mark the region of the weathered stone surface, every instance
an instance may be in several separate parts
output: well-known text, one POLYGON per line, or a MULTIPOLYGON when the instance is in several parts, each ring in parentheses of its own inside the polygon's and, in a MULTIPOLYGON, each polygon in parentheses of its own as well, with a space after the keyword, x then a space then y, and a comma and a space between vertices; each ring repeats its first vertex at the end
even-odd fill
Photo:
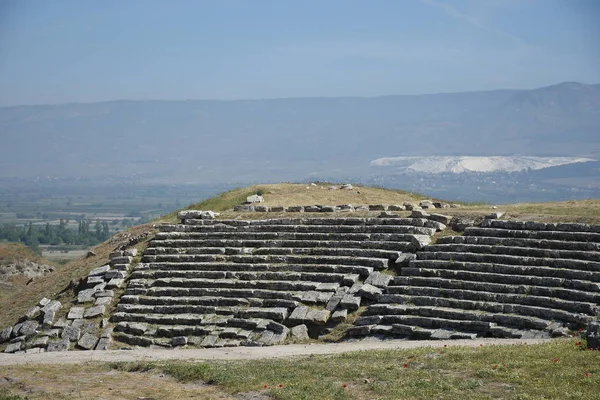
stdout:
POLYGON ((29 320, 30 321, 25 321, 20 328, 17 333, 18 335, 29 336, 34 335, 40 324, 36 321, 33 321, 29 320))
POLYGON ((51 300, 47 298, 45 298, 45 297, 41 299, 38 304, 40 307, 44 307, 45 306, 49 303, 50 303, 51 300))
POLYGON ((386 211, 388 210, 388 206, 387 205, 379 204, 368 205, 369 211, 386 211))
POLYGON ((267 326, 267 329, 271 330, 276 333, 282 333, 282 332, 286 331, 287 327, 285 325, 272 321, 271 320, 267 326))
POLYGON ((60 309, 62 305, 59 301, 55 300, 51 300, 51 301, 46 304, 46 305, 42 307, 41 311, 42 315, 48 312, 56 312, 60 309))
POLYGON ((341 309, 343 310, 338 310, 334 312, 331 318, 332 321, 337 323, 342 322, 343 322, 347 319, 348 311, 345 309, 341 309))
POLYGON ((390 205, 388 208, 389 211, 405 211, 406 209, 407 208, 403 205, 390 205))
POLYGON ((44 334, 51 338, 59 338, 62 330, 60 329, 49 329, 47 330, 46 330, 42 333, 44 334))
POLYGON ((221 214, 209 210, 205 211, 201 210, 186 210, 184 211, 180 211, 177 216, 179 220, 184 221, 188 219, 198 219, 209 220, 214 219, 221 214))
POLYGON ((79 319, 83 318, 85 310, 85 307, 79 307, 73 306, 75 307, 71 307, 67 316, 67 319, 71 319, 71 320, 75 319, 79 319))
POLYGON ((83 303, 94 302, 95 300, 93 296, 96 291, 96 289, 92 288, 90 289, 85 289, 78 292, 77 299, 78 303, 83 303))
POLYGON ((67 339, 62 339, 64 340, 54 341, 50 341, 47 346, 47 351, 50 352, 56 352, 67 351, 69 347, 69 340, 67 339))
POLYGON ((86 310, 84 314, 84 318, 93 318, 104 314, 106 310, 106 306, 104 305, 100 305, 96 306, 93 306, 86 310))
POLYGON ((124 284, 124 279, 114 278, 110 280, 107 285, 107 288, 121 288, 124 284))
POLYGON ((11 326, 9 326, 0 331, 0 343, 3 343, 9 340, 11 336, 12 330, 13 332, 13 327, 11 326))
POLYGON ((358 296, 354 296, 350 294, 345 294, 340 303, 340 307, 346 309, 350 311, 354 311, 357 310, 360 306, 361 298, 358 296))
POLYGON ((600 320, 594 320, 589 323, 587 329, 586 335, 587 343, 588 348, 595 349, 600 349, 600 320))
POLYGON ((91 350, 94 349, 99 339, 98 337, 90 333, 84 333, 77 343, 78 346, 82 348, 87 350, 91 350))
POLYGON ((302 324, 303 325, 298 325, 291 328, 291 335, 293 339, 298 340, 309 340, 308 330, 306 325, 302 324))
POLYGON ((112 270, 114 271, 110 271, 105 274, 105 279, 110 281, 110 280, 115 278, 118 279, 124 279, 127 275, 126 271, 112 270))
POLYGON ((429 218, 430 219, 441 223, 447 225, 452 221, 452 217, 451 216, 441 215, 443 214, 432 213, 429 218))
POLYGON ((112 290, 102 290, 94 293, 94 297, 96 298, 103 297, 114 297, 115 295, 114 291, 112 290))
POLYGON ((102 284, 106 281, 105 280, 104 276, 93 276, 87 278, 87 287, 90 288, 95 288, 95 286, 102 284))
POLYGON ((71 323, 63 318, 61 318, 52 324, 52 327, 57 328, 63 328, 67 326, 71 323))
POLYGON ((138 254, 138 249, 136 248, 132 248, 123 251, 123 256, 125 256, 136 257, 138 254))
POLYGON ((105 265, 92 269, 88 275, 89 277, 103 275, 110 270, 110 265, 105 265))
POLYGON ((234 211, 239 212, 253 212, 255 207, 253 205, 249 205, 243 204, 242 205, 238 205, 234 206, 234 211))
POLYGON ((456 217, 452 220, 451 225, 452 229, 458 232, 464 232, 466 228, 474 226, 475 222, 474 220, 468 218, 460 217, 456 217))
POLYGON ((111 342, 112 342, 111 338, 109 337, 105 338, 104 337, 100 338, 95 348, 95 350, 109 350, 111 342))
POLYGON ((49 341, 49 337, 47 336, 43 336, 38 338, 32 343, 33 348, 34 347, 43 347, 43 348, 47 347, 48 341, 49 341))
POLYGON ((365 284, 364 283, 358 292, 359 295, 371 300, 378 300, 382 293, 382 289, 381 289, 370 284, 365 284))
POLYGON ((14 353, 21 350, 23 346, 22 342, 18 342, 16 343, 12 343, 8 344, 4 351, 6 353, 14 353))
POLYGON ((386 211, 382 211, 378 216, 378 218, 399 218, 401 217, 397 214, 395 214, 392 212, 386 211))
POLYGON ((108 305, 112 302, 112 298, 110 297, 98 297, 95 302, 94 305, 95 306, 103 306, 108 305))
POLYGON ((188 341, 188 337, 186 336, 177 336, 172 338, 172 343, 171 341, 172 346, 176 347, 179 346, 183 346, 187 345, 188 341))
POLYGON ((33 347, 25 350, 25 353, 30 354, 35 354, 45 352, 45 349, 43 348, 37 347, 33 347))
POLYGON ((75 341, 79 340, 81 334, 81 330, 78 328, 70 326, 68 326, 62 329, 61 338, 64 339, 71 341, 75 341))
POLYGON ((308 307, 304 306, 300 306, 295 308, 289 318, 290 322, 302 322, 304 321, 309 310, 308 307))
POLYGON ((431 236, 425 235, 420 235, 416 234, 411 236, 411 242, 415 247, 415 248, 419 250, 430 244, 432 240, 431 236))
POLYGON ((430 216, 430 214, 422 210, 413 210, 410 217, 413 218, 429 218, 430 216))
POLYGON ((321 325, 325 324, 329 320, 330 314, 331 313, 327 310, 320 310, 312 309, 307 312, 305 319, 305 321, 310 322, 317 325, 321 325))
POLYGON ((40 307, 36 305, 28 310, 24 315, 25 319, 33 319, 37 317, 40 313, 41 309, 40 307))
POLYGON ((389 282, 391 281, 393 277, 391 275, 385 274, 376 271, 372 273, 371 273, 365 281, 365 284, 369 284, 380 288, 384 288, 388 286, 389 282))

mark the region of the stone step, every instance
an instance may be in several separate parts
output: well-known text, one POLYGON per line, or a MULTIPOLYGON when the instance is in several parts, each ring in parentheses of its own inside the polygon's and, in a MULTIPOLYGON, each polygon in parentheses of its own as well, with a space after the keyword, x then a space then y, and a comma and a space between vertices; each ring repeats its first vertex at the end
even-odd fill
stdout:
POLYGON ((283 263, 298 264, 322 264, 335 265, 339 264, 348 265, 355 265, 369 267, 380 270, 387 268, 389 260, 387 259, 364 257, 338 256, 327 256, 323 255, 319 256, 301 255, 233 255, 229 256, 217 255, 143 255, 143 262, 150 263, 156 263, 173 262, 178 263, 201 262, 215 262, 219 261, 233 263, 243 263, 247 264, 264 263, 274 263, 279 264, 283 263))
POLYGON ((174 314, 152 313, 143 312, 139 313, 117 311, 112 315, 111 320, 115 322, 134 322, 158 325, 227 325, 229 320, 233 318, 242 319, 251 319, 256 318, 274 320, 272 321, 282 322, 288 317, 289 313, 287 308, 274 307, 270 308, 249 307, 242 309, 235 309, 229 314, 202 314, 188 313, 174 314))
POLYGON ((437 252, 423 251, 417 253, 417 258, 421 260, 444 260, 462 262, 469 262, 505 264, 528 266, 544 266, 556 268, 572 269, 576 270, 587 271, 600 272, 600 262, 589 261, 558 258, 551 258, 516 256, 512 255, 476 253, 468 252, 437 252))
POLYGON ((465 300, 514 304, 519 304, 559 309, 575 313, 584 313, 588 315, 594 315, 599 303, 595 302, 593 297, 587 293, 565 289, 558 289, 521 285, 517 286, 461 281, 438 278, 416 278, 406 277, 405 286, 388 286, 384 294, 380 297, 379 302, 384 303, 393 303, 400 300, 393 295, 424 296, 461 299, 465 300))
POLYGON ((385 325, 402 324, 427 329, 444 329, 474 332, 486 332, 495 325, 491 322, 473 320, 459 320, 429 316, 411 315, 382 315, 377 323, 378 324, 385 325))
POLYGON ((182 248, 195 247, 236 248, 258 248, 271 247, 294 248, 348 248, 373 249, 408 252, 413 250, 413 246, 411 242, 413 235, 402 235, 384 234, 390 236, 391 241, 377 240, 371 240, 371 238, 363 238, 359 240, 336 240, 327 234, 320 234, 322 239, 307 240, 303 239, 294 240, 277 238, 277 240, 235 239, 174 239, 155 240, 151 241, 146 251, 152 248, 159 247, 163 248, 168 247, 182 248))
POLYGON ((261 289, 283 291, 304 291, 319 290, 335 292, 339 285, 321 282, 303 281, 260 280, 218 279, 220 280, 196 278, 158 278, 160 279, 150 280, 145 286, 149 288, 156 287, 173 287, 204 288, 227 289, 261 289))
POLYGON ((479 331, 476 327, 481 327, 481 331, 486 331, 495 324, 522 329, 530 329, 543 330, 552 322, 546 319, 515 314, 495 313, 459 309, 455 308, 406 305, 397 305, 374 305, 369 307, 369 315, 357 318, 355 324, 360 326, 362 317, 367 321, 371 317, 375 318, 380 317, 383 324, 398 323, 405 323, 394 320, 394 317, 399 315, 404 316, 409 315, 411 316, 453 320, 473 322, 475 324, 469 327, 459 326, 437 326, 417 325, 428 328, 454 328, 462 330, 479 331))
POLYGON ((174 325, 160 326, 152 330, 148 330, 148 326, 138 323, 118 322, 115 327, 115 332, 122 332, 136 336, 144 335, 147 332, 142 332, 145 328, 150 335, 145 335, 149 340, 153 337, 164 338, 169 338, 183 336, 190 336, 195 337, 195 344, 198 345, 202 342, 203 337, 209 335, 214 335, 218 337, 228 339, 255 340, 259 338, 265 329, 259 329, 249 330, 241 328, 212 325, 195 326, 185 325, 174 325))
POLYGON ((568 259, 573 259, 600 262, 600 251, 594 251, 559 250, 551 249, 544 249, 503 245, 466 244, 449 243, 451 244, 438 244, 427 246, 427 252, 450 252, 473 253, 478 253, 504 255, 509 255, 525 257, 568 259))
POLYGON ((195 305, 219 307, 233 307, 240 306, 263 307, 278 307, 293 308, 298 306, 300 302, 293 300, 280 299, 244 298, 210 296, 201 296, 197 297, 191 296, 151 296, 125 295, 121 297, 119 304, 132 304, 155 305, 195 305))
POLYGON ((206 271, 184 270, 142 270, 140 271, 134 271, 131 276, 132 279, 152 279, 167 278, 171 277, 176 278, 186 278, 193 279, 197 278, 214 279, 262 280, 309 281, 320 282, 339 283, 345 286, 350 286, 356 282, 358 278, 358 274, 319 273, 282 271, 206 271))
POLYGON ((153 247, 145 250, 144 255, 202 255, 209 254, 232 255, 244 255, 248 254, 257 255, 312 255, 356 257, 378 258, 396 260, 401 252, 376 249, 344 248, 320 248, 314 247, 310 248, 294 247, 281 247, 245 248, 233 248, 229 247, 225 248, 209 247, 153 247))
POLYGON ((317 218, 310 217, 306 218, 276 218, 253 220, 223 219, 204 220, 200 219, 187 219, 185 225, 176 224, 176 225, 171 224, 161 225, 161 228, 165 226, 185 226, 194 221, 188 225, 221 226, 239 227, 256 226, 287 225, 359 225, 397 225, 424 226, 429 220, 422 218, 361 218, 355 217, 343 218, 317 218))
POLYGON ((528 221, 515 221, 494 219, 490 219, 483 222, 482 226, 496 228, 514 230, 550 231, 582 232, 591 232, 600 233, 600 225, 593 225, 581 223, 548 223, 528 221))
POLYGON ((586 252, 593 251, 600 251, 600 243, 570 241, 537 239, 484 236, 446 236, 437 239, 437 244, 447 244, 451 243, 464 244, 478 244, 496 246, 506 246, 523 247, 541 249, 564 250, 582 251, 586 252))
POLYGON ((600 233, 586 232, 549 231, 541 230, 515 230, 496 228, 467 227, 464 232, 464 236, 478 236, 495 237, 518 238, 541 239, 545 240, 566 241, 587 242, 600 243, 600 233))
MULTIPOLYGON (((293 232, 300 233, 390 233, 403 234, 415 234, 432 235, 438 230, 434 227, 411 225, 374 224, 368 225, 260 225, 234 226, 223 224, 217 225, 176 225, 169 227, 160 226, 161 232, 177 232, 214 233, 249 232, 256 233, 260 232, 267 233, 293 232)), ((424 224, 433 226, 432 221, 425 220, 424 224)))
POLYGON ((335 265, 309 264, 273 263, 195 263, 160 262, 162 263, 153 263, 147 264, 148 270, 213 271, 225 271, 229 272, 244 271, 263 271, 286 272, 327 273, 352 274, 357 274, 365 278, 375 270, 371 267, 352 265, 345 265, 341 264, 335 265))
MULTIPOLYGON (((377 315, 392 314, 398 304, 410 304, 417 307, 440 307, 473 311, 477 311, 495 314, 515 314, 534 317, 550 321, 557 321, 583 326, 593 317, 589 315, 584 315, 554 308, 540 307, 520 304, 484 301, 477 301, 458 299, 450 297, 413 296, 405 295, 395 295, 394 299, 397 303, 380 303, 369 306, 368 310, 361 315, 367 316, 370 315, 377 315)), ((547 299, 550 304, 552 299, 547 299)))
MULTIPOLYGON (((559 286, 568 288, 593 292, 600 292, 600 283, 593 281, 598 279, 598 272, 573 270, 564 268, 557 268, 533 266, 528 266, 469 262, 449 260, 412 260, 409 265, 410 268, 432 269, 456 271, 456 272, 463 271, 483 274, 487 277, 492 277, 496 274, 515 276, 515 280, 523 279, 522 284, 528 284, 527 282, 541 286, 559 286)), ((402 274, 407 275, 410 271, 403 267, 403 271, 408 270, 402 274)), ((481 281, 489 281, 487 278, 481 281)))
MULTIPOLYGON (((390 242, 410 242, 414 236, 413 234, 393 233, 346 233, 328 232, 320 233, 308 232, 304 233, 284 232, 235 232, 158 232, 150 244, 174 241, 211 241, 218 244, 221 241, 251 241, 255 242, 274 241, 336 241, 365 242, 370 241, 375 242, 379 241, 390 242)), ((215 243, 215 248, 221 246, 215 243)))
POLYGON ((147 290, 146 296, 161 297, 165 296, 174 297, 206 297, 239 298, 254 298, 267 299, 294 300, 295 294, 289 291, 284 291, 260 289, 235 289, 231 288, 227 289, 211 287, 202 288, 176 287, 152 287, 147 290))
POLYGON ((429 260, 420 260, 424 262, 411 262, 409 268, 402 268, 402 276, 440 277, 444 278, 506 284, 563 287, 585 291, 600 292, 600 282, 590 281, 597 278, 598 273, 541 267, 517 266, 470 263, 461 263, 441 261, 433 263, 429 260))

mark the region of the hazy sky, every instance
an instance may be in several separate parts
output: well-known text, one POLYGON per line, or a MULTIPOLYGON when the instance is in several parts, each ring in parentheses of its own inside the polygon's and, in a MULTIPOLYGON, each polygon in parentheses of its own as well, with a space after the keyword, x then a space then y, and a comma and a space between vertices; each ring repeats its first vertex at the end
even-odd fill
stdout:
POLYGON ((568 81, 600 83, 600 0, 287 0, 102 0, 0 0, 0 105, 35 104, 100 101, 114 99, 262 98, 308 96, 367 96, 481 90, 504 88, 532 88, 568 81))

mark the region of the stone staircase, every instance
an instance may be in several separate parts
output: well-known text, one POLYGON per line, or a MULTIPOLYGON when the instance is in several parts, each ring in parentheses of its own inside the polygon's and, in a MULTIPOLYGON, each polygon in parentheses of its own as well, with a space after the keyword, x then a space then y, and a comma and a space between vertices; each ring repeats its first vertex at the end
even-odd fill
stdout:
POLYGON ((493 220, 484 220, 481 227, 467 227, 463 236, 442 237, 433 245, 425 247, 388 285, 377 303, 370 306, 347 332, 348 336, 378 335, 419 339, 444 339, 484 337, 517 338, 537 338, 568 335, 568 330, 583 327, 600 312, 600 226, 574 223, 545 223, 493 220))
POLYGON ((377 299, 392 277, 379 272, 391 266, 405 253, 413 253, 431 240, 430 236, 445 226, 438 222, 417 218, 298 218, 251 220, 225 220, 205 219, 189 211, 181 214, 182 224, 163 225, 145 251, 141 262, 134 269, 112 319, 116 323, 114 336, 121 341, 135 345, 174 346, 188 344, 206 347, 249 345, 271 345, 281 343, 287 338, 290 328, 305 324, 309 335, 315 338, 346 318, 348 313, 377 299))

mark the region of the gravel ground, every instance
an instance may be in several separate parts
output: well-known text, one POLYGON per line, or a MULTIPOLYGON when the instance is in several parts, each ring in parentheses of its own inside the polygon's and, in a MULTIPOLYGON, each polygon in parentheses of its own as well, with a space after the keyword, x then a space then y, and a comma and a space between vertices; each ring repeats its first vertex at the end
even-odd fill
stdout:
POLYGON ((192 349, 157 349, 139 348, 132 350, 89 351, 75 351, 32 354, 0 354, 0 365, 39 364, 74 364, 90 362, 150 361, 169 360, 245 360, 256 359, 285 358, 323 354, 335 354, 354 351, 375 350, 407 349, 421 347, 468 346, 472 347, 491 345, 537 344, 549 341, 548 339, 489 339, 428 341, 384 340, 365 339, 365 340, 330 344, 301 344, 264 347, 244 347, 192 349))

